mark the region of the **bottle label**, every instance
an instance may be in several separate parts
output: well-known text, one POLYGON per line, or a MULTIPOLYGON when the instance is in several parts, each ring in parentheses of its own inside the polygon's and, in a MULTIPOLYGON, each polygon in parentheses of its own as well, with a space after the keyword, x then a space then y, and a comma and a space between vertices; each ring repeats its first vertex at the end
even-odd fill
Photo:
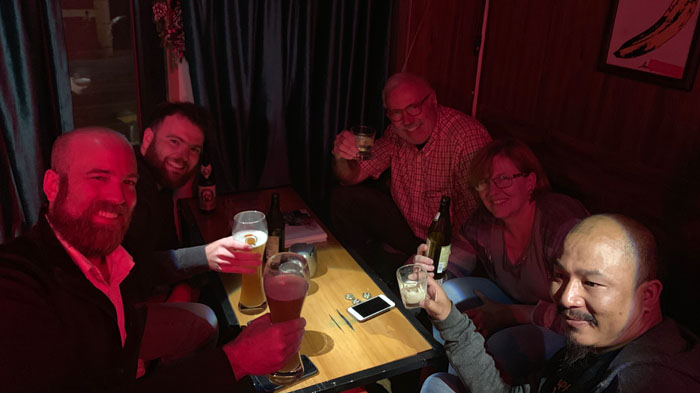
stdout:
POLYGON ((278 253, 279 253, 280 249, 279 244, 280 246, 280 238, 279 236, 269 235, 268 238, 265 249, 265 253, 266 257, 267 258, 278 253))
POLYGON ((446 271, 451 251, 451 245, 452 244, 441 247, 438 265, 437 268, 437 273, 440 274, 446 271))
POLYGON ((216 204, 216 185, 210 186, 201 186, 198 188, 198 192, 199 206, 201 210, 207 212, 215 210, 216 204))

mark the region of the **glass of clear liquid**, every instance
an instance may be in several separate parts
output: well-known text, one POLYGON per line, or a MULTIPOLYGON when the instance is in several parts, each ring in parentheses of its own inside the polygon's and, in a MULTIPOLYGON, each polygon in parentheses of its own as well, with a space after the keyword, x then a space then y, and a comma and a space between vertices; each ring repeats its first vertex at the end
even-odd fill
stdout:
POLYGON ((371 158, 371 153, 372 147, 374 143, 376 134, 376 130, 372 127, 367 125, 354 125, 350 129, 354 136, 356 145, 358 149, 358 154, 357 159, 361 161, 366 160, 371 158))
POLYGON ((428 274, 422 264, 407 264, 398 268, 396 274, 401 297, 405 308, 408 309, 416 308, 420 307, 420 301, 425 299, 427 290, 427 280, 428 274))

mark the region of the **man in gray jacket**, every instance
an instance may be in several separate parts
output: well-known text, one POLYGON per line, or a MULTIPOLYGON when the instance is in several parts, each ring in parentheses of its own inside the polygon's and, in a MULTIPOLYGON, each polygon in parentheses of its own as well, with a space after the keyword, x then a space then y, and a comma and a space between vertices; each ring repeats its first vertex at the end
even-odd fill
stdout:
POLYGON ((662 285, 657 276, 656 243, 650 231, 635 221, 619 215, 597 215, 585 219, 572 229, 565 240, 563 254, 555 268, 551 286, 551 294, 559 312, 568 343, 549 363, 541 373, 532 377, 527 384, 512 386, 501 378, 493 360, 485 351, 483 337, 477 333, 471 320, 456 310, 440 286, 430 279, 428 290, 429 296, 422 303, 445 342, 447 354, 460 379, 445 373, 431 375, 423 385, 422 392, 632 392, 700 392, 700 347, 697 337, 671 320, 662 316, 659 300, 662 285))

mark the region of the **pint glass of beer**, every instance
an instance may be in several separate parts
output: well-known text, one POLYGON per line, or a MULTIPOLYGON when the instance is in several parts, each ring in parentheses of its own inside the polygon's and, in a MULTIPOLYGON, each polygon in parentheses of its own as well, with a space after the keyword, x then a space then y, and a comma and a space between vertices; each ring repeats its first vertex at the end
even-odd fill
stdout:
MULTIPOLYGON (((298 318, 300 314, 309 285, 309 269, 305 257, 299 254, 288 252, 282 252, 268 258, 264 270, 264 287, 270 309, 271 323, 277 323, 298 318)), ((303 375, 304 369, 298 352, 287 363, 283 368, 269 376, 270 380, 279 385, 288 385, 299 379, 303 375)))
MULTIPOLYGON (((250 210, 241 212, 235 215, 233 224, 232 233, 233 238, 240 242, 251 245, 255 254, 258 254, 262 264, 263 255, 268 236, 265 214, 259 211, 250 210)), ((262 266, 258 266, 255 274, 242 274, 241 283, 240 299, 238 305, 239 310, 245 314, 257 314, 263 312, 266 307, 266 301, 262 286, 262 266)))

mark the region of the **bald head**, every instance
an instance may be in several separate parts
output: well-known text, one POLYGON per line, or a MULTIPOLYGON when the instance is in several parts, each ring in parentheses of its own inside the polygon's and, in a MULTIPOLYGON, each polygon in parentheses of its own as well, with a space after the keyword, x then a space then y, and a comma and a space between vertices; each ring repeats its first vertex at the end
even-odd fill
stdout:
POLYGON ((54 144, 52 151, 52 169, 45 171, 43 188, 49 203, 47 217, 55 232, 66 242, 92 261, 98 261, 118 248, 128 227, 136 201, 136 191, 135 186, 138 180, 138 173, 134 150, 124 136, 112 130, 92 127, 74 130, 60 136, 54 144))
POLYGON ((386 106, 387 95, 398 87, 410 86, 422 92, 421 96, 433 91, 433 90, 429 83, 424 79, 416 75, 405 72, 403 73, 397 73, 391 76, 386 82, 382 92, 382 98, 385 105, 386 106))
POLYGON ((101 145, 112 143, 117 146, 121 145, 131 150, 131 146, 125 136, 111 129, 99 127, 86 127, 73 130, 59 136, 54 143, 51 154, 51 169, 60 174, 66 174, 75 155, 79 154, 80 150, 90 144, 101 145))
POLYGON ((619 347, 634 339, 662 320, 659 298, 662 290, 662 284, 656 277, 656 245, 653 236, 649 230, 634 220, 620 215, 596 215, 583 220, 570 231, 565 240, 563 253, 555 265, 550 291, 564 323, 562 325, 566 337, 584 352, 619 347))
POLYGON ((582 234, 607 240, 611 246, 622 252, 624 258, 635 263, 636 267, 636 273, 635 282, 638 287, 642 282, 658 279, 658 266, 656 240, 650 230, 635 220, 618 214, 603 214, 587 217, 571 229, 570 234, 582 234))

